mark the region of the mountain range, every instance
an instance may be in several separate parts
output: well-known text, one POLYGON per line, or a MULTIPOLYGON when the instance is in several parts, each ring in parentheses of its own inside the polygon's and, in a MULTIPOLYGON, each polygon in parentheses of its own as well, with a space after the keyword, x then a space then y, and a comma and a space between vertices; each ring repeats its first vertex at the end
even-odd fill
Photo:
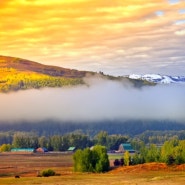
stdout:
POLYGON ((153 74, 149 74, 141 75, 134 74, 127 76, 131 79, 136 79, 145 80, 149 82, 157 83, 162 84, 180 83, 185 83, 185 76, 173 76, 165 75, 153 74))

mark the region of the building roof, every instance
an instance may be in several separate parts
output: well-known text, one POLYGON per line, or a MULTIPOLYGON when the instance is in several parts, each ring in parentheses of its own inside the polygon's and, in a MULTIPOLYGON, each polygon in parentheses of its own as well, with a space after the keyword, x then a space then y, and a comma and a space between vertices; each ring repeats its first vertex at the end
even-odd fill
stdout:
POLYGON ((73 147, 70 147, 69 146, 68 151, 73 151, 77 148, 73 147))
POLYGON ((124 144, 120 144, 119 149, 119 151, 123 151, 121 152, 128 151, 130 153, 135 153, 135 151, 132 147, 130 143, 122 143, 124 144))
POLYGON ((34 148, 14 148, 10 150, 12 151, 10 152, 34 152, 34 148))
POLYGON ((122 143, 124 144, 120 144, 123 146, 124 150, 129 150, 127 151, 133 150, 133 149, 130 143, 122 143))

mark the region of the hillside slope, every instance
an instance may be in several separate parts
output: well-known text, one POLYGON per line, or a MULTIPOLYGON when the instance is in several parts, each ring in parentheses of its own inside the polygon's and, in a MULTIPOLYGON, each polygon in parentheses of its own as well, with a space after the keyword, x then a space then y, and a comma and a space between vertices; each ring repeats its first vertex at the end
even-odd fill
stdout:
POLYGON ((22 89, 42 88, 43 87, 60 87, 69 85, 73 85, 84 84, 83 77, 85 77, 88 72, 82 71, 73 70, 60 67, 44 65, 39 63, 34 62, 23 59, 17 58, 12 57, 0 56, 0 92, 5 92, 14 91, 22 89))
POLYGON ((4 56, 0 56, 0 92, 7 92, 20 90, 31 89, 36 89, 46 87, 55 87, 72 86, 81 84, 85 84, 84 77, 89 76, 97 75, 102 78, 110 80, 115 80, 119 81, 125 79, 131 83, 132 83, 134 87, 140 88, 144 85, 154 85, 154 84, 145 80, 135 79, 130 79, 127 77, 115 77, 103 74, 102 72, 98 73, 93 72, 81 71, 54 66, 45 65, 35 62, 23 59, 12 57, 4 56))
POLYGON ((81 78, 85 76, 87 72, 83 71, 74 70, 72 69, 68 69, 60 67, 54 66, 45 65, 35 62, 23 59, 11 57, 0 56, 0 68, 7 68, 11 69, 11 68, 15 69, 20 72, 33 72, 46 75, 53 76, 57 77, 57 76, 69 78, 81 78))

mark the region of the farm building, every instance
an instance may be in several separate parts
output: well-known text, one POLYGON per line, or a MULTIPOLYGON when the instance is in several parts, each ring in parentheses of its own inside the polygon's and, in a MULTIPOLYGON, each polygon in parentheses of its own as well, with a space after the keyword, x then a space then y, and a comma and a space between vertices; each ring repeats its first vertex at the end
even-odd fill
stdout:
POLYGON ((49 151, 44 147, 40 147, 36 149, 36 152, 40 153, 44 153, 49 151))
POLYGON ((126 151, 128 151, 130 153, 135 153, 135 151, 132 147, 130 143, 122 143, 124 144, 120 144, 119 147, 118 152, 123 153, 126 151))
POLYGON ((11 149, 11 152, 15 152, 24 153, 32 153, 36 150, 33 148, 15 148, 11 149))

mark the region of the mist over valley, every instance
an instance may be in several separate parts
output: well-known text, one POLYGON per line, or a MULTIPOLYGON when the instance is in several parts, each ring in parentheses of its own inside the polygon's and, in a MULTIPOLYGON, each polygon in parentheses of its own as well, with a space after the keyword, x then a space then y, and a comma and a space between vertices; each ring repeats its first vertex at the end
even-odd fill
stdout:
MULTIPOLYGON (((109 123, 114 126, 118 123, 123 125, 132 123, 137 128, 140 122, 146 124, 160 123, 161 127, 164 122, 169 122, 174 124, 178 123, 182 124, 185 123, 185 116, 184 112, 185 108, 185 87, 184 83, 180 83, 160 84, 152 82, 152 78, 156 79, 156 75, 150 76, 149 81, 142 79, 134 79, 127 77, 117 77, 106 75, 101 72, 97 73, 73 70, 52 66, 48 66, 22 59, 1 56, 0 69, 1 67, 1 76, 0 85, 2 92, 0 94, 0 125, 2 129, 9 130, 15 129, 15 126, 22 125, 19 130, 23 129, 27 127, 32 130, 35 125, 40 125, 44 129, 43 123, 57 125, 65 130, 64 125, 72 125, 68 131, 82 128, 80 125, 91 127, 98 127, 109 123), (29 124, 34 126, 28 126, 29 124)), ((163 79, 164 77, 157 75, 157 78, 163 79)), ((165 76, 165 79, 170 78, 165 76)))
POLYGON ((64 128, 71 125, 71 129, 68 129, 68 131, 76 130, 91 126, 93 127, 100 124, 104 125, 108 124, 113 125, 118 123, 124 125, 132 123, 132 127, 138 128, 144 122, 146 127, 147 123, 151 126, 150 124, 158 124, 159 129, 163 127, 161 124, 168 122, 173 123, 173 129, 176 123, 185 123, 185 116, 184 112, 185 106, 185 86, 177 84, 149 86, 144 86, 140 88, 136 88, 128 81, 112 81, 96 77, 93 78, 87 78, 86 81, 88 85, 77 86, 73 87, 55 88, 46 88, 38 90, 35 89, 8 93, 6 94, 0 93, 0 100, 1 104, 0 109, 1 114, 0 118, 1 126, 5 126, 11 130, 11 126, 16 128, 16 125, 21 125, 23 130, 28 126, 29 129, 33 129, 37 124, 44 129, 44 123, 50 123, 50 127, 59 127, 64 128))

